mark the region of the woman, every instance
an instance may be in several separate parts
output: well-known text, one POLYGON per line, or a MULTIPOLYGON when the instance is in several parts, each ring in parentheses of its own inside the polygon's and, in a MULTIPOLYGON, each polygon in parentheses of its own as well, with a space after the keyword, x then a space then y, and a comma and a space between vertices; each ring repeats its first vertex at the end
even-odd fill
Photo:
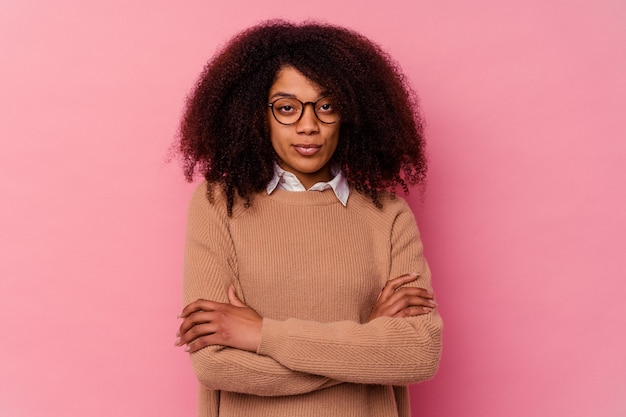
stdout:
POLYGON ((410 416, 407 384, 427 379, 437 371, 441 347, 441 321, 435 307, 428 268, 413 215, 405 202, 393 192, 422 182, 426 172, 421 125, 415 101, 399 70, 375 44, 358 34, 343 28, 320 24, 297 25, 272 20, 238 34, 208 63, 188 103, 181 127, 179 148, 189 181, 197 172, 205 176, 190 204, 185 256, 183 320, 175 343, 189 352, 200 386, 200 416, 410 416))

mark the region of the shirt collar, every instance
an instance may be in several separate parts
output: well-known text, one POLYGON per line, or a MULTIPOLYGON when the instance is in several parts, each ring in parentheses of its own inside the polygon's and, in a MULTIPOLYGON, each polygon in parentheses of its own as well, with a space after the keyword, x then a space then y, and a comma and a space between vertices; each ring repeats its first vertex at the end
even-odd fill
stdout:
MULTIPOLYGON (((318 182, 308 189, 308 191, 322 191, 331 188, 342 205, 346 206, 350 191, 350 188, 346 179, 339 168, 335 166, 331 168, 331 174, 333 177, 329 182, 318 182)), ((271 194, 274 190, 278 188, 290 191, 307 191, 295 175, 281 168, 278 164, 274 164, 274 173, 273 177, 268 184, 266 188, 268 194, 271 194)))

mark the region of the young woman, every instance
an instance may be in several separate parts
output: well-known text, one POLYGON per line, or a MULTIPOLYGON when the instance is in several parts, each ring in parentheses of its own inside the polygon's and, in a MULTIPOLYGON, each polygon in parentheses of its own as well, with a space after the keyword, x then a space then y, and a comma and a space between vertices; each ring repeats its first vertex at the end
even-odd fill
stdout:
POLYGON ((179 147, 189 181, 199 172, 205 178, 190 202, 185 258, 184 305, 176 344, 188 351, 200 385, 200 416, 410 416, 408 385, 431 377, 437 370, 441 348, 441 320, 436 311, 429 272, 412 211, 393 191, 423 182, 426 171, 421 124, 415 98, 397 67, 375 44, 351 30, 323 24, 293 24, 272 20, 247 30, 233 38, 208 64, 189 100, 181 126, 179 147))

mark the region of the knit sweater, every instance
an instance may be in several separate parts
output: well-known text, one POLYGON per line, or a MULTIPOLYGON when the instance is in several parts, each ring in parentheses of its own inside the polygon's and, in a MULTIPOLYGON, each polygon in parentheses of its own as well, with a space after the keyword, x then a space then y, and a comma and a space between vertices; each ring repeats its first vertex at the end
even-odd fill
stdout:
POLYGON ((419 272, 418 280, 410 284, 431 290, 430 272, 423 255, 422 245, 412 212, 403 199, 382 195, 382 209, 376 207, 368 196, 352 191, 345 208, 330 189, 322 192, 290 192, 278 189, 271 194, 258 193, 248 208, 236 202, 232 216, 227 215, 224 196, 216 186, 213 204, 206 197, 207 183, 203 182, 192 197, 189 209, 184 276, 184 304, 200 299, 227 302, 227 287, 234 284, 241 299, 263 317, 262 336, 256 353, 222 346, 210 346, 191 354, 191 361, 200 385, 199 417, 260 417, 303 416, 410 417, 408 384, 428 379, 436 372, 440 356, 442 323, 437 311, 410 318, 381 317, 366 322, 377 297, 387 280, 412 272, 419 272))

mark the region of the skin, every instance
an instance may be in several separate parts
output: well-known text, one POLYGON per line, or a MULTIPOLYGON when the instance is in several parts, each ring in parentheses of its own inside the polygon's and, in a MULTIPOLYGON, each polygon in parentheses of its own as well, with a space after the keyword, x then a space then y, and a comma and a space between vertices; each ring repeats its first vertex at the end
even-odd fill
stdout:
MULTIPOLYGON (((186 306, 178 317, 182 319, 175 345, 184 346, 186 351, 191 353, 211 345, 221 345, 248 351, 256 352, 261 339, 263 318, 238 298, 232 285, 227 291, 229 303, 222 303, 206 300, 198 300, 186 306)), ((301 119, 295 125, 283 125, 277 122, 268 109, 271 142, 279 158, 279 165, 285 170, 294 174, 307 189, 321 181, 329 181, 332 177, 330 171, 330 160, 336 149, 339 138, 339 122, 332 124, 325 124, 318 120, 311 106, 305 106, 301 119), (314 151, 301 151, 310 147, 316 147, 314 151)), ((412 273, 389 280, 381 291, 372 309, 368 322, 380 317, 410 317, 430 313, 437 306, 433 294, 425 289, 405 286, 417 279, 418 274, 412 273)), ((292 67, 286 66, 279 71, 269 93, 269 103, 280 97, 294 97, 304 102, 315 102, 326 94, 321 87, 292 67)))

